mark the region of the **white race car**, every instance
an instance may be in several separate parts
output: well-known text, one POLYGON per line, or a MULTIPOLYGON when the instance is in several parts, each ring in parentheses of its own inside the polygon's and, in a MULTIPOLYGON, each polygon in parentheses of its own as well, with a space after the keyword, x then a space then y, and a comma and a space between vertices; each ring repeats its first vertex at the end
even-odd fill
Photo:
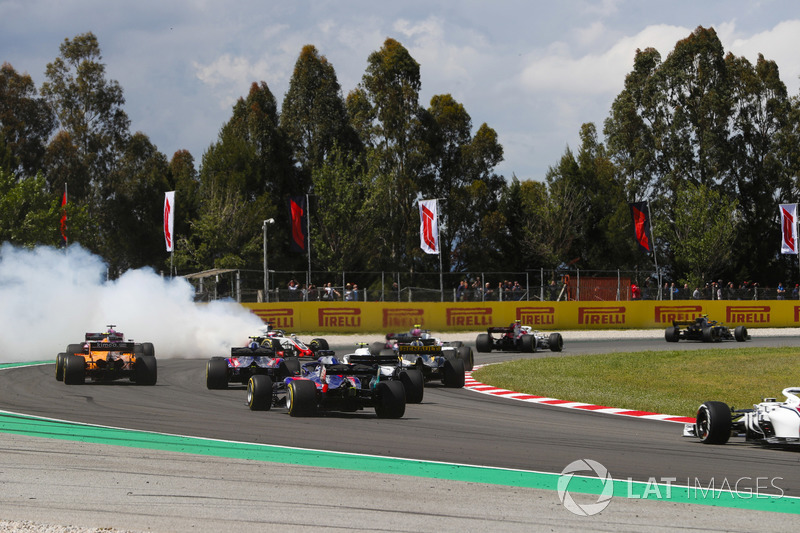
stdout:
POLYGON ((786 398, 786 402, 778 402, 776 398, 766 398, 751 409, 733 410, 724 402, 712 401, 703 403, 698 410, 695 424, 685 424, 683 436, 698 437, 705 444, 726 444, 731 436, 743 436, 747 442, 769 445, 796 445, 800 443, 800 387, 788 387, 781 392, 786 398))

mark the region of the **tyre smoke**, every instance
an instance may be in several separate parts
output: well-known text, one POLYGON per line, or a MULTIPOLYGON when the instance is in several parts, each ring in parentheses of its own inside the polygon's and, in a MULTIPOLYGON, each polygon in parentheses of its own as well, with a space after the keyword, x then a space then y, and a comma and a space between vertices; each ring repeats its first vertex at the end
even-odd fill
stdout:
POLYGON ((82 342, 86 332, 102 332, 111 323, 130 340, 154 343, 157 358, 203 358, 230 353, 230 347, 244 345, 247 339, 263 322, 255 315, 231 300, 202 304, 193 302, 194 288, 184 278, 164 278, 149 268, 130 270, 114 281, 106 280, 107 267, 102 259, 76 244, 64 250, 50 247, 21 248, 5 243, 0 246, 0 363, 54 360, 57 353, 65 351, 67 344, 82 342))

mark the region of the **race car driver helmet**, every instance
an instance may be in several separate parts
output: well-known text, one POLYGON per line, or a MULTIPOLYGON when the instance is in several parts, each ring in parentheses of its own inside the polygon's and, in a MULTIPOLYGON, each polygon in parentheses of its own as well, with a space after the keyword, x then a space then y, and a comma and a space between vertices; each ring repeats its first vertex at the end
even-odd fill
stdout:
POLYGON ((421 325, 419 324, 415 324, 411 331, 411 335, 415 336, 419 336, 421 333, 421 325))
POLYGON ((259 344, 256 342, 254 341, 249 344, 249 348, 254 349, 255 349, 259 348, 259 344))

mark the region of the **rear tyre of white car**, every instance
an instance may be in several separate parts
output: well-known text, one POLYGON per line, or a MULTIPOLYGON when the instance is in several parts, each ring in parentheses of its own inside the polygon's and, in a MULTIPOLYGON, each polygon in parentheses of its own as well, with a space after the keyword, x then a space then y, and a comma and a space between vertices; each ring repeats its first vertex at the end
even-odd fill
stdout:
POLYGON ((418 404, 423 401, 424 391, 424 378, 422 372, 416 369, 409 369, 400 373, 399 378, 405 390, 405 397, 406 403, 414 404, 418 404))
POLYGON ((748 336, 747 329, 745 326, 737 326, 734 331, 734 336, 736 341, 741 342, 746 341, 748 336))
POLYGON ((526 335, 528 334, 520 336, 520 342, 521 352, 526 353, 532 353, 536 351, 537 339, 534 335, 526 335))
POLYGON ((457 348, 458 355, 464 363, 464 367, 466 371, 472 371, 474 367, 474 354, 471 348, 467 346, 462 346, 457 348))
POLYGON ((403 386, 400 382, 394 381, 379 382, 375 390, 375 412, 379 418, 400 418, 405 414, 406 400, 405 391, 403 386))
POLYGON ((551 333, 549 336, 549 347, 551 351, 556 352, 561 352, 563 348, 563 336, 559 333, 551 333))
POLYGON ((723 402, 713 401, 703 403, 699 408, 696 417, 695 428, 696 434, 704 444, 717 444, 719 445, 727 443, 731 435, 732 416, 729 406, 723 402))

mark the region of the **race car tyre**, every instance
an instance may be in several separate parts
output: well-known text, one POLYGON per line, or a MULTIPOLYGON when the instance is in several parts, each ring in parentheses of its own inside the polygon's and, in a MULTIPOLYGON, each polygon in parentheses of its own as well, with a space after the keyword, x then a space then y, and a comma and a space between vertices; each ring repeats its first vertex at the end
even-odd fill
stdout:
POLYGON ((285 359, 284 357, 283 362, 286 368, 287 377, 299 375, 301 371, 301 367, 300 360, 296 357, 290 357, 285 359))
POLYGON ((729 406, 723 402, 715 401, 710 401, 704 403, 699 407, 696 418, 695 428, 696 434, 704 444, 723 444, 727 443, 731 435, 732 414, 729 406))
POLYGON ((137 355, 134 368, 134 375, 136 384, 144 386, 154 386, 157 382, 157 364, 155 356, 149 355, 137 355))
POLYGON ((555 332, 550 334, 548 341, 550 350, 554 352, 561 352, 563 348, 563 336, 559 333, 555 332))
POLYGON ((446 360, 444 364, 443 383, 447 388, 463 388, 465 381, 465 373, 463 361, 459 359, 455 359, 451 360, 446 360))
POLYGON ((250 410, 257 411, 269 410, 272 406, 273 392, 273 383, 271 378, 266 375, 258 374, 250 377, 247 386, 247 404, 250 410))
POLYGON ((375 390, 376 399, 375 404, 375 409, 376 415, 380 418, 401 418, 405 412, 406 403, 405 390, 401 382, 393 381, 385 381, 378 384, 375 390))
POLYGON ((142 342, 144 343, 134 345, 133 349, 134 353, 149 356, 155 357, 156 353, 156 349, 153 346, 153 342, 142 342))
POLYGON ((404 387, 405 393, 405 403, 418 404, 423 401, 424 391, 424 377, 421 371, 416 369, 410 369, 400 373, 399 378, 400 381, 404 387))
POLYGON ((69 344, 66 351, 66 354, 71 355, 79 355, 84 353, 83 348, 84 344, 69 344))
POLYGON ((744 342, 748 339, 748 335, 746 326, 737 326, 734 331, 734 336, 736 341, 740 342, 744 342))
POLYGON ((55 377, 57 381, 63 381, 64 377, 64 361, 66 357, 67 353, 58 353, 56 359, 55 377))
POLYGON ((520 344, 521 352, 526 353, 534 353, 537 344, 537 340, 534 335, 522 335, 520 338, 520 344))
POLYGON ((461 345, 463 346, 457 348, 457 352, 459 357, 463 361, 465 370, 468 371, 472 371, 474 367, 474 355, 472 349, 469 347, 461 345))
POLYGON ((374 356, 379 355, 382 350, 386 348, 386 343, 384 342, 376 342, 378 341, 371 343, 369 348, 370 352, 370 354, 374 356))
POLYGON ((83 384, 85 381, 85 358, 81 356, 77 355, 68 354, 64 361, 64 383, 68 385, 83 384))
POLYGON ((329 350, 329 345, 326 339, 322 338, 314 338, 310 344, 310 348, 315 352, 319 350, 329 350))
POLYGON ((476 342, 476 348, 479 353, 491 352, 493 345, 491 337, 488 333, 482 333, 477 335, 476 342))
POLYGON ((720 339, 719 331, 715 328, 711 326, 705 326, 702 330, 702 342, 718 342, 722 339, 720 339))
POLYGON ((206 367, 206 380, 208 389, 226 389, 228 386, 228 365, 226 359, 219 357, 220 358, 215 357, 208 361, 206 367))
POLYGON ((312 415, 316 408, 316 387, 313 381, 302 379, 294 380, 289 383, 286 398, 286 404, 289 416, 296 417, 312 415))
POLYGON ((665 338, 666 342, 679 342, 679 328, 674 326, 670 326, 665 329, 665 338))

